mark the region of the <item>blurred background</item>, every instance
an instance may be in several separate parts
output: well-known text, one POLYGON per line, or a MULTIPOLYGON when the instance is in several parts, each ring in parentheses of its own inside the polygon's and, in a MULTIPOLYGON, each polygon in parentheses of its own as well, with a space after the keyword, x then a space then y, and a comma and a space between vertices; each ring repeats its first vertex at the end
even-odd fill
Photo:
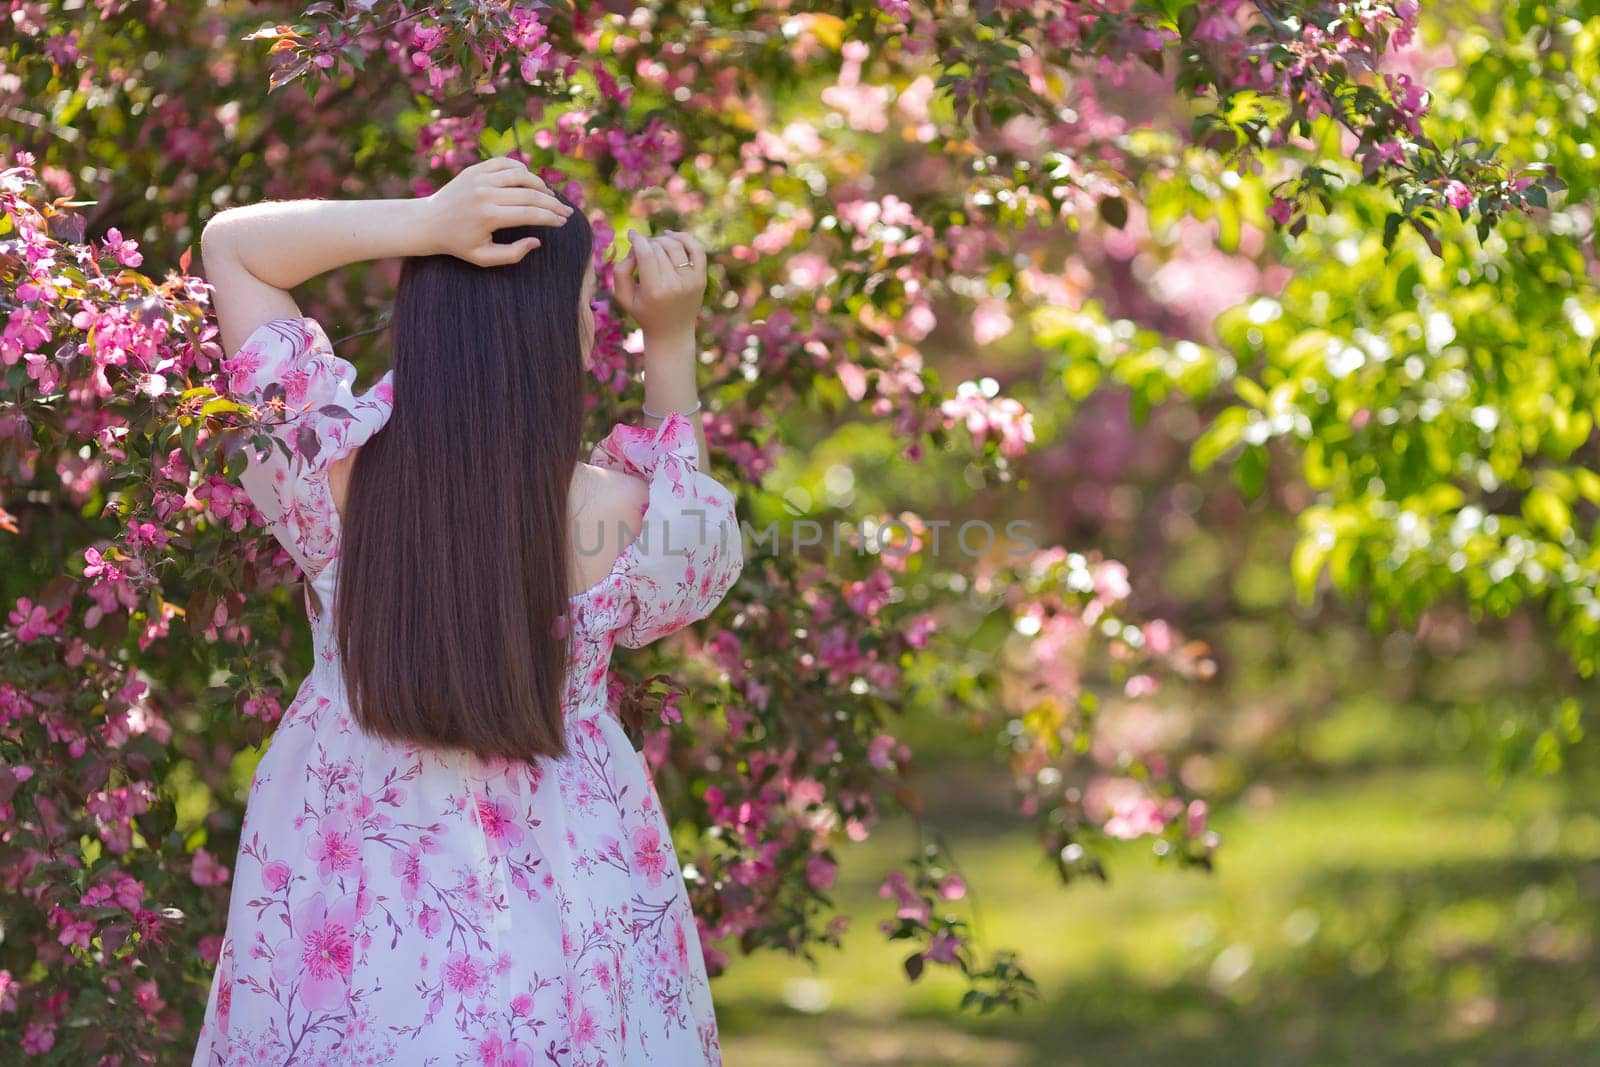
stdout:
MULTIPOLYGON (((981 752, 952 711, 907 717, 895 732, 916 752, 925 819, 897 818, 843 853, 836 899, 855 919, 841 951, 818 950, 816 960, 745 959, 714 985, 730 1063, 796 1067, 827 1064, 1600 1064, 1600 780, 1587 736, 1597 705, 1592 669, 1596 439, 1593 135, 1600 12, 1595 5, 1428 4, 1417 39, 1392 60, 1432 89, 1432 131, 1501 146, 1508 157, 1553 162, 1572 187, 1564 205, 1434 256, 1408 232, 1391 249, 1378 239, 1387 205, 1356 189, 1292 240, 1268 231, 1219 173, 1199 162, 1148 175, 1123 227, 1080 233, 1051 268, 1052 299, 1030 317, 998 300, 943 309, 923 352, 945 381, 988 376, 1032 410, 1039 439, 1016 486, 982 486, 960 467, 897 465, 892 432, 859 427, 837 447, 779 467, 767 486, 822 499, 847 470, 847 511, 894 513, 905 500, 942 499, 941 517, 1028 518, 1038 540, 1126 561, 1138 611, 1209 645, 1217 675, 1102 710, 1095 760, 1170 759, 1183 786, 1208 799, 1219 842, 1212 871, 1162 863, 1148 839, 1105 846, 1109 885, 1091 877, 1068 881, 1014 818, 1013 775, 981 752), (967 882, 979 940, 1018 947, 1042 997, 1019 1014, 958 1014, 961 985, 943 971, 911 984, 893 979, 902 953, 875 930, 882 876, 932 832, 941 834, 967 882), (1322 352, 1329 338, 1354 339, 1348 366, 1322 352)), ((1148 102, 1174 99, 1155 77, 1098 88, 1100 106, 1151 121, 1148 102)), ((915 205, 919 172, 886 144, 875 179, 915 205)))
MULTIPOLYGON (((900 953, 869 926, 883 870, 915 846, 915 829, 900 819, 844 853, 838 897, 862 926, 816 965, 764 956, 744 961, 714 985, 730 1064, 954 1064, 1451 1063, 1572 1064, 1600 1062, 1600 961, 1594 942, 1600 887, 1600 827, 1593 770, 1493 781, 1486 769, 1494 743, 1467 704, 1404 702, 1386 688, 1382 646, 1353 628, 1298 636, 1294 666, 1266 654, 1238 679, 1261 718, 1252 785, 1219 805, 1213 823, 1223 839, 1214 873, 1174 870, 1132 843, 1116 857, 1109 887, 1083 881, 1064 889, 1028 832, 1013 825, 1007 777, 963 758, 928 759, 921 770, 931 818, 947 835, 970 888, 981 937, 1017 947, 1042 991, 1042 1002, 985 1019, 952 1012, 961 985, 942 971, 914 985, 893 979, 900 953)), ((1459 669, 1463 682, 1494 681, 1495 666, 1459 669)), ((1500 669, 1512 670, 1512 648, 1494 651, 1500 669)))
MULTIPOLYGON (((1600 290, 1595 243, 1600 0, 1048 4, 746 3, 544 5, 102 0, 93 22, 72 6, 15 3, 0 57, 0 155, 32 154, 48 196, 89 208, 66 240, 116 245, 127 292, 189 263, 203 221, 224 205, 291 196, 422 195, 483 154, 521 153, 584 189, 602 241, 643 220, 695 229, 716 252, 705 370, 711 440, 751 522, 1025 522, 1038 559, 924 557, 895 568, 880 557, 755 559, 706 639, 630 664, 690 682, 681 722, 647 739, 700 914, 725 931, 714 988, 729 1065, 1600 1064, 1600 784, 1593 741, 1600 659, 1600 290), (893 877, 932 868, 939 914, 895 941, 893 877), (1260 91, 1193 82, 1207 48, 1237 58, 1271 51, 1260 91), (1332 23, 1341 60, 1300 82, 1296 48, 1332 23), (1287 102, 1333 92, 1367 113, 1290 124, 1287 102), (970 1006, 1023 988, 1001 951, 1014 947, 1039 996, 986 1015, 970 1006), (979 948, 920 970, 957 932, 979 948), (1361 160, 1381 157, 1401 171, 1366 185, 1361 160), (492 86, 457 60, 490 50, 492 86), (1053 33, 1069 67, 1025 43, 1053 33), (556 78, 548 33, 576 80, 556 78)), ((5 419, 0 591, 25 629, 35 590, 108 656, 62 664, 42 640, 9 645, 5 676, 87 723, 108 715, 144 730, 129 762, 117 735, 85 760, 59 719, 12 710, 0 755, 41 773, 0 779, 0 800, 66 797, 74 849, 188 924, 151 955, 111 927, 100 957, 60 936, 56 902, 83 896, 69 868, 38 869, 5 920, 0 962, 25 981, 31 1040, 61 1063, 92 1062, 111 1040, 164 1051, 195 1017, 216 951, 243 794, 284 690, 311 655, 298 595, 275 579, 259 590, 244 518, 216 477, 187 501, 165 483, 176 399, 120 378, 114 406, 83 389, 5 419), (110 858, 83 798, 115 768, 156 797, 137 815, 140 847, 110 858), (138 502, 183 531, 172 545, 134 547, 105 504, 130 465, 138 502), (158 603, 119 608, 99 551, 113 540, 164 575, 158 603)), ((324 277, 304 295, 365 375, 383 364, 393 263, 324 277)), ((86 367, 64 343, 54 360, 11 346, 0 375, 28 403, 86 367)), ((625 326, 606 315, 596 425, 626 408, 625 326)), ((136 336, 168 335, 156 301, 138 310, 136 336)), ((205 308, 190 298, 171 318, 200 328, 205 308)))

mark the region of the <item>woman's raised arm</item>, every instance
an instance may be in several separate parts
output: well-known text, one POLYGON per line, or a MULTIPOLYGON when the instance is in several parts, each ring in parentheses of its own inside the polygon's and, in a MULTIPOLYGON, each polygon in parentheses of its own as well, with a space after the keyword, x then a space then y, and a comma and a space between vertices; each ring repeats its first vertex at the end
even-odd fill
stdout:
POLYGON ((572 210, 550 192, 543 181, 516 160, 500 157, 468 167, 432 196, 420 199, 267 202, 222 211, 209 222, 201 238, 204 271, 215 291, 214 301, 225 352, 231 355, 264 321, 300 317, 300 311, 288 290, 319 274, 355 262, 393 257, 450 254, 483 267, 515 263, 539 244, 538 238, 526 238, 513 244, 496 244, 491 236, 497 230, 521 226, 561 226, 572 210))
MULTIPOLYGON (((703 245, 689 234, 673 230, 652 238, 630 229, 631 249, 615 273, 614 288, 619 304, 640 323, 644 342, 644 415, 653 422, 659 422, 670 412, 698 412, 696 323, 703 302, 707 281, 707 257, 703 245)), ((700 418, 690 418, 698 445, 700 469, 708 468, 708 445, 700 418)))

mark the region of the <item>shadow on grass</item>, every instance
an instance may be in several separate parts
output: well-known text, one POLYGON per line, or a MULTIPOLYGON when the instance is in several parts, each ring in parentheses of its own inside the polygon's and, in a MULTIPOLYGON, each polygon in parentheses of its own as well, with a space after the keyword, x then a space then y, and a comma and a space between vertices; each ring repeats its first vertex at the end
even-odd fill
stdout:
POLYGON ((1201 1064, 1344 1065, 1600 1065, 1600 958, 1595 941, 1600 895, 1600 859, 1445 863, 1387 874, 1353 867, 1317 870, 1290 893, 1292 923, 1266 916, 1253 929, 1249 917, 1203 952, 1173 946, 1172 958, 1190 960, 1164 984, 1110 966, 1051 986, 1018 1015, 903 1014, 875 1017, 846 1006, 813 1016, 776 1004, 739 1006, 722 1017, 730 1066, 797 1067, 815 1064, 976 1065, 1015 1067, 1123 1064, 1175 1067, 1201 1064))

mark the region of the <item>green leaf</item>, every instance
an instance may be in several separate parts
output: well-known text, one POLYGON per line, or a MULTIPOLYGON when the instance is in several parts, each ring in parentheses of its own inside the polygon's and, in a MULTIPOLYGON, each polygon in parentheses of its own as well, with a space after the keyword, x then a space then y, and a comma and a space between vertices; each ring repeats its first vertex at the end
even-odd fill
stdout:
POLYGON ((1098 202, 1098 211, 1101 218, 1109 225, 1119 230, 1125 227, 1129 217, 1129 210, 1126 202, 1121 196, 1108 196, 1101 198, 1098 202))
POLYGON ((1250 419, 1250 412, 1245 408, 1231 407, 1220 413, 1209 428, 1197 439, 1190 451, 1190 466, 1196 471, 1203 471, 1209 468, 1241 441, 1250 419))
POLYGON ((1531 490, 1523 500, 1522 511, 1528 521, 1558 539, 1571 529, 1572 518, 1570 508, 1555 492, 1542 487, 1531 490))
POLYGON ((1267 453, 1265 448, 1260 446, 1249 446, 1241 453, 1232 470, 1233 481, 1246 496, 1252 498, 1259 497, 1265 487, 1267 468, 1267 453))
POLYGON ((1327 554, 1316 535, 1303 535, 1296 544, 1291 557, 1291 573, 1300 603, 1308 605, 1313 601, 1318 578, 1327 554))

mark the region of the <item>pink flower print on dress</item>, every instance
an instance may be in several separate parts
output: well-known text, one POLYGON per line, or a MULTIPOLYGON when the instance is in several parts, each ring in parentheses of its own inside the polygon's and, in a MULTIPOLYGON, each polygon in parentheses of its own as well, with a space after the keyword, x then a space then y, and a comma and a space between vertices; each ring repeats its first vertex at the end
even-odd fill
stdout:
POLYGON ((263 866, 261 872, 261 880, 264 887, 270 892, 280 892, 288 885, 291 875, 291 869, 288 864, 280 861, 272 861, 263 866))
POLYGON ((285 390, 286 403, 292 412, 305 407, 310 399, 325 391, 314 388, 328 375, 328 371, 317 361, 311 361, 285 371, 280 380, 285 390))
POLYGON ((667 870, 667 859, 661 847, 662 841, 658 828, 651 826, 644 826, 634 830, 630 836, 633 854, 634 870, 648 878, 648 884, 653 888, 660 884, 667 870))
POLYGON ((317 892, 293 912, 293 936, 277 943, 273 951, 273 977, 282 986, 293 989, 302 1004, 311 1009, 323 1009, 337 1006, 343 1001, 354 965, 357 906, 354 895, 337 898, 330 908, 323 893, 317 892))
POLYGON ((478 1043, 478 1062, 484 1067, 533 1067, 535 1059, 532 1049, 521 1041, 503 1041, 499 1035, 493 1035, 478 1043))
POLYGON ((484 984, 487 972, 480 962, 467 953, 458 951, 451 954, 446 960, 443 974, 445 985, 465 999, 476 995, 484 984))
POLYGON ((573 1041, 575 1047, 581 1048, 594 1044, 599 1037, 599 1028, 590 1008, 585 1006, 571 1025, 571 1033, 573 1041))
POLYGON ((334 811, 323 816, 316 831, 307 842, 307 856, 318 863, 318 874, 325 883, 337 875, 354 871, 359 864, 360 848, 360 837, 343 813, 334 811))
POLYGON ((221 1028, 226 1029, 231 1008, 233 988, 231 949, 218 968, 216 1008, 216 1017, 221 1028))
POLYGON ((243 393, 248 391, 253 381, 263 368, 264 356, 259 344, 248 344, 239 350, 227 365, 229 390, 235 393, 243 393))
POLYGON ((677 974, 687 973, 689 965, 689 938, 682 916, 675 918, 673 925, 673 944, 677 966, 677 974))
POLYGON ((415 899, 423 877, 422 851, 418 846, 412 846, 407 849, 396 851, 391 860, 391 872, 400 878, 402 898, 408 901, 415 899))
POLYGON ((289 528, 297 533, 302 551, 307 559, 316 562, 324 562, 333 556, 338 533, 328 519, 328 511, 324 501, 298 497, 289 505, 287 517, 289 528))
POLYGON ((508 846, 520 844, 523 838, 523 829, 516 809, 504 798, 492 798, 480 793, 476 798, 478 817, 485 836, 497 852, 502 851, 508 846))

